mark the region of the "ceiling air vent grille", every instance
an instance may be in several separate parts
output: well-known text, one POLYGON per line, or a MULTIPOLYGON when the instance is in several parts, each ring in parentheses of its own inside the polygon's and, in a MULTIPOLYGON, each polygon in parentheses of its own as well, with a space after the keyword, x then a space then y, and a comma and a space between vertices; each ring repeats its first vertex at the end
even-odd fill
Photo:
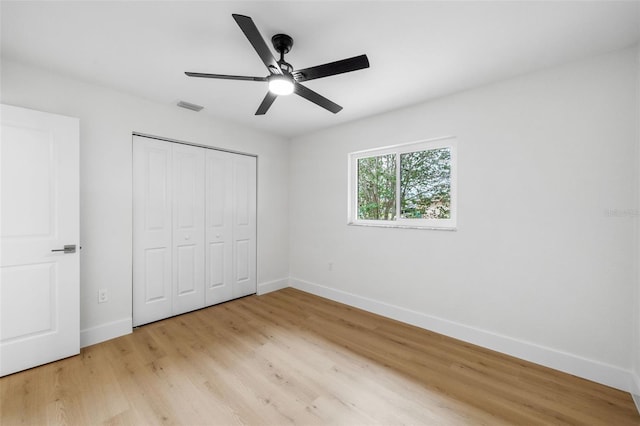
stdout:
POLYGON ((202 106, 187 102, 183 101, 179 101, 177 105, 177 106, 194 111, 198 112, 202 110, 204 107, 202 106))

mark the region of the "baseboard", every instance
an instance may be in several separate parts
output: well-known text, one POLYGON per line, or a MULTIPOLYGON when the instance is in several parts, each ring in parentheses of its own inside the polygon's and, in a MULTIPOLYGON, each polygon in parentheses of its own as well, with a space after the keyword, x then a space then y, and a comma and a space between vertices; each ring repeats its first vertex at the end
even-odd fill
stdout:
POLYGON ((280 280, 275 280, 257 284, 257 294, 260 295, 279 290, 284 288, 289 287, 289 279, 278 279, 280 280))
POLYGON ((639 377, 637 373, 632 375, 632 381, 633 379, 631 394, 637 409, 640 414, 640 375, 639 377))
POLYGON ((132 318, 127 318, 120 320, 111 322, 87 329, 81 330, 80 335, 80 342, 81 348, 102 342, 131 333, 132 331, 132 318))
POLYGON ((294 278, 290 278, 291 287, 393 319, 493 350, 602 384, 631 393, 632 382, 631 372, 617 367, 513 338, 400 307, 317 284, 294 278))

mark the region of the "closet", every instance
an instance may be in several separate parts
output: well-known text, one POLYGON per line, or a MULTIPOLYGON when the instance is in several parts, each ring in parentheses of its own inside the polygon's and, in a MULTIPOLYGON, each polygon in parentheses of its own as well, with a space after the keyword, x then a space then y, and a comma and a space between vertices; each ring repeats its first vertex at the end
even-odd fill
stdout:
POLYGON ((133 135, 133 325, 136 326, 251 294, 256 293, 256 160, 254 156, 233 153, 143 136, 133 135))

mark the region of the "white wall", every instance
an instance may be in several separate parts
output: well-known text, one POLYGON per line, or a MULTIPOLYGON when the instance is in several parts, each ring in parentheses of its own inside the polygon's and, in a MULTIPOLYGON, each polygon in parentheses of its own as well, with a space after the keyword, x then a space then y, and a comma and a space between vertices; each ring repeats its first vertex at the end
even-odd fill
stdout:
POLYGON ((637 47, 637 54, 636 58, 637 64, 637 68, 636 91, 638 95, 638 102, 636 103, 637 143, 637 151, 638 171, 637 176, 639 189, 635 212, 636 220, 636 233, 637 261, 636 265, 637 281, 635 297, 634 335, 633 340, 634 344, 633 361, 634 385, 632 389, 633 398, 639 411, 640 411, 640 42, 637 47))
POLYGON ((2 61, 1 102, 43 111, 78 117, 80 121, 81 261, 81 324, 83 346, 130 332, 132 309, 132 132, 139 132, 258 155, 258 287, 286 285, 288 274, 288 142, 283 139, 212 119, 203 114, 151 102, 112 90, 81 82, 8 61, 2 61), (109 303, 97 304, 99 288, 109 289, 109 303))
POLYGON ((632 363, 632 344, 636 256, 634 216, 626 213, 637 206, 637 115, 638 93, 634 88, 638 73, 635 48, 625 50, 488 86, 294 139, 291 146, 290 196, 290 264, 292 285, 303 289, 620 388, 628 389, 632 363), (448 135, 458 137, 458 230, 454 232, 347 226, 347 156, 349 152, 448 135))

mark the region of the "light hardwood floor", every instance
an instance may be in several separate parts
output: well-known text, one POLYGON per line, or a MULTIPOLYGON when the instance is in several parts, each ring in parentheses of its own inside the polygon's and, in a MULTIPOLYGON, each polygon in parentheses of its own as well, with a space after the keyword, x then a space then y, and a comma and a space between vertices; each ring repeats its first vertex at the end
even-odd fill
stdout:
POLYGON ((83 349, 80 355, 0 379, 0 425, 90 424, 275 425, 371 424, 458 425, 545 424, 640 425, 640 418, 629 394, 607 387, 291 289, 287 289, 261 296, 252 296, 137 328, 133 334, 83 349))

